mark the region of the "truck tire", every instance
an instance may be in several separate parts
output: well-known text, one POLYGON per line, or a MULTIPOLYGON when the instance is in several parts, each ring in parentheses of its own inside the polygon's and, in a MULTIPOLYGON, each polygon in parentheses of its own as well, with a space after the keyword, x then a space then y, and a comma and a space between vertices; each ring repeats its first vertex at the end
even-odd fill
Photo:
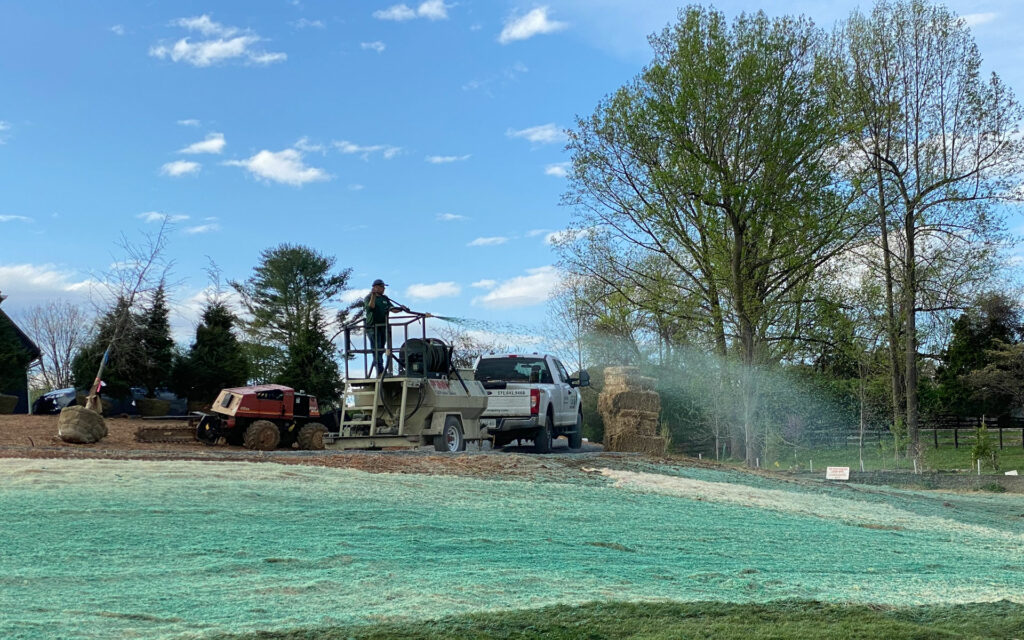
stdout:
POLYGON ((257 420, 250 425, 245 431, 243 439, 243 446, 248 449, 265 451, 274 450, 280 442, 280 432, 278 428, 274 423, 267 420, 257 420))
POLYGON ((327 428, 323 425, 319 423, 309 423, 299 429, 296 439, 299 449, 306 450, 322 450, 325 448, 324 441, 324 436, 327 432, 327 428))
POLYGON ((534 437, 534 451, 537 453, 548 453, 552 450, 553 430, 553 422, 550 412, 546 417, 544 425, 538 429, 534 437))
POLYGON ((466 444, 461 424, 458 418, 454 416, 448 416, 443 427, 441 434, 434 437, 434 446, 436 451, 453 453, 465 450, 466 444))
POLYGON ((568 438, 568 445, 571 450, 579 450, 582 446, 582 434, 583 418, 582 413, 578 413, 575 428, 571 433, 567 434, 568 438))

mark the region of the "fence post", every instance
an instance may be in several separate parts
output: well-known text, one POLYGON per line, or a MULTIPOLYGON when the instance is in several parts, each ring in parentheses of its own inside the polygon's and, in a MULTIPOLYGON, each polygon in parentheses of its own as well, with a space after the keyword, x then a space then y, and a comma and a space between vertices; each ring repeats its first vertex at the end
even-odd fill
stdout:
POLYGON ((933 436, 935 450, 939 448, 937 433, 938 429, 937 428, 933 428, 933 436))
POLYGON ((1003 427, 999 426, 1001 427, 998 427, 999 435, 999 448, 1001 451, 1004 447, 1003 446, 1003 427))
POLYGON ((958 449, 958 427, 954 427, 954 443, 955 449, 958 449))

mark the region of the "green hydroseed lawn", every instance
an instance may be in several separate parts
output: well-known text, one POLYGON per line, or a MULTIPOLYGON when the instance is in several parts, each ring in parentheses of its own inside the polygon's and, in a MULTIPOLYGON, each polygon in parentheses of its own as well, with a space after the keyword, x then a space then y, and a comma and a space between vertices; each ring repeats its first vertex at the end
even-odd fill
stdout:
MULTIPOLYGON (((660 633, 682 605, 720 612, 724 630, 742 623, 742 605, 764 604, 764 614, 809 610, 805 630, 833 617, 847 625, 914 625, 913 618, 876 617, 873 609, 786 604, 793 600, 892 606, 949 605, 1024 599, 1024 495, 959 495, 851 486, 814 487, 734 472, 643 464, 581 476, 565 472, 567 482, 503 480, 445 476, 370 474, 351 470, 247 463, 33 460, 0 460, 0 638, 205 638, 223 634, 359 627, 369 632, 378 624, 459 634, 466 614, 496 615, 496 629, 548 624, 535 610, 546 606, 584 604, 597 625, 619 624, 660 633), (625 602, 660 601, 634 610, 625 602), (642 625, 649 606, 652 626, 642 625)), ((788 634, 789 625, 769 623, 788 634)))
POLYGON ((837 605, 815 602, 786 601, 766 604, 697 603, 593 603, 575 607, 562 605, 540 609, 476 614, 444 618, 438 620, 268 632, 223 636, 223 640, 438 640, 461 638, 478 640, 543 638, 547 640, 676 640, 692 638, 723 640, 785 640, 869 638, 891 640, 1001 640, 1024 637, 1024 610, 1017 604, 1008 602, 904 608, 886 608, 861 605, 837 605))
MULTIPOLYGON (((857 444, 853 443, 843 447, 807 450, 802 448, 794 452, 793 448, 784 448, 770 454, 767 468, 773 470, 786 470, 798 465, 801 470, 807 470, 812 460, 815 471, 823 472, 827 466, 847 466, 854 470, 860 470, 857 444)), ((954 448, 952 435, 940 437, 940 446, 936 449, 930 437, 922 438, 926 469, 934 471, 951 471, 976 472, 971 456, 972 436, 968 438, 969 432, 962 432, 959 448, 954 448)), ((865 471, 884 470, 913 470, 913 462, 902 456, 895 461, 890 439, 885 448, 880 448, 875 441, 866 442, 864 448, 865 471)), ((983 461, 982 474, 1001 474, 1005 471, 1017 469, 1024 476, 1024 449, 1021 445, 1019 430, 1015 434, 1005 433, 1004 448, 999 451, 1000 470, 995 471, 983 461)), ((992 433, 993 443, 998 443, 997 434, 992 433)))

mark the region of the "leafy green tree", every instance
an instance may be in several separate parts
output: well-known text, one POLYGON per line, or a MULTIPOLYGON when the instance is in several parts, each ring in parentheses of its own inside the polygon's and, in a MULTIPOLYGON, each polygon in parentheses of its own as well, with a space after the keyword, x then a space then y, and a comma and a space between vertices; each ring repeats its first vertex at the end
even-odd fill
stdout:
POLYGON ((253 342, 272 347, 276 352, 276 356, 266 358, 268 362, 276 362, 280 365, 271 375, 272 380, 308 391, 329 402, 339 398, 337 388, 340 377, 334 348, 329 335, 329 320, 324 308, 347 286, 350 270, 334 271, 335 259, 301 245, 284 244, 262 251, 260 263, 246 282, 231 282, 232 286, 239 294, 248 317, 243 326, 253 342))
POLYGON ((843 75, 849 82, 850 107, 860 116, 864 130, 852 139, 874 180, 888 309, 888 337, 893 359, 894 404, 904 403, 909 455, 921 458, 919 431, 919 315, 961 307, 967 293, 992 272, 1005 225, 996 204, 1014 195, 1024 158, 1024 143, 1020 136, 1022 112, 1010 89, 995 75, 981 75, 981 58, 967 24, 945 7, 918 0, 878 2, 868 17, 855 11, 845 28, 848 67, 843 75), (903 393, 898 393, 901 372, 903 393))
POLYGON ((225 303, 213 300, 208 302, 203 312, 201 323, 196 328, 195 339, 188 352, 176 361, 173 378, 176 393, 197 401, 212 402, 222 388, 245 385, 249 376, 249 364, 241 344, 233 331, 238 320, 225 303))
POLYGON ((569 137, 574 165, 566 201, 576 209, 574 242, 563 244, 563 261, 568 270, 595 278, 610 270, 617 274, 606 281, 620 280, 630 303, 652 315, 654 331, 669 338, 687 334, 686 325, 703 322, 704 334, 721 356, 731 355, 741 362, 739 445, 733 449, 753 466, 762 434, 755 427, 758 405, 755 369, 777 364, 800 339, 800 328, 809 312, 808 288, 825 263, 848 248, 865 225, 861 212, 849 206, 850 192, 837 178, 848 127, 841 112, 836 68, 823 53, 826 38, 806 20, 743 14, 730 24, 721 12, 692 6, 681 12, 677 23, 651 39, 656 57, 641 75, 600 104, 592 117, 580 121, 569 137))

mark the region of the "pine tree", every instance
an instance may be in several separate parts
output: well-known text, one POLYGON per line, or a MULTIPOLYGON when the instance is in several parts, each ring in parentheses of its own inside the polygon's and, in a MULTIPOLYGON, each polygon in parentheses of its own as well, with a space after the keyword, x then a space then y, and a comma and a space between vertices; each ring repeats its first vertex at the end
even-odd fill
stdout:
POLYGON ((156 390, 170 386, 172 368, 174 361, 174 343, 171 337, 169 321, 169 310, 167 306, 165 285, 162 281, 154 292, 150 306, 144 310, 138 320, 140 326, 143 355, 141 370, 142 375, 140 380, 147 389, 147 397, 155 397, 156 390))
POLYGON ((211 402, 222 388, 245 385, 249 375, 249 363, 233 330, 238 319, 223 302, 214 300, 208 303, 203 313, 202 322, 196 329, 195 340, 187 354, 177 361, 174 368, 173 385, 176 392, 193 400, 211 402))
POLYGON ((142 329, 139 324, 137 315, 128 310, 128 301, 121 297, 111 309, 97 320, 92 337, 74 358, 72 368, 76 388, 86 390, 93 381, 97 366, 111 340, 120 319, 125 317, 124 326, 119 337, 112 346, 109 362, 104 370, 103 380, 106 384, 102 394, 112 397, 123 398, 129 396, 131 387, 143 376, 141 365, 142 359, 141 347, 142 341, 142 329))

